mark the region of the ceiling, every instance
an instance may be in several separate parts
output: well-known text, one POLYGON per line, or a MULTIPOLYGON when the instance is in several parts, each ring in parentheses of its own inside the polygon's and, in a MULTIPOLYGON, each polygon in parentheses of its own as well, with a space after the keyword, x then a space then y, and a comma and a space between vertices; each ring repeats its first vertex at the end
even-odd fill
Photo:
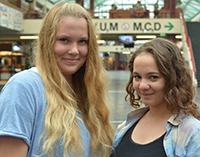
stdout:
MULTIPOLYGON (((112 3, 113 4, 116 4, 118 9, 127 9, 132 8, 132 5, 137 3, 138 0, 94 0, 94 8, 95 16, 97 16, 100 18, 109 18, 109 14, 108 13, 111 8, 112 3)), ((186 21, 189 21, 193 19, 196 15, 200 13, 200 0, 178 0, 176 1, 181 1, 181 4, 177 5, 177 7, 182 8, 184 13, 184 17, 186 21)), ((153 14, 154 6, 154 4, 158 1, 156 0, 140 0, 143 6, 146 5, 147 9, 153 14)), ((60 1, 71 2, 75 3, 75 0, 47 0, 50 2, 53 4, 54 4, 60 1)), ((84 7, 87 9, 91 8, 90 7, 90 0, 84 0, 84 7)), ((162 8, 164 5, 164 0, 159 0, 159 8, 162 8)), ((150 15, 151 17, 151 14, 150 15)))

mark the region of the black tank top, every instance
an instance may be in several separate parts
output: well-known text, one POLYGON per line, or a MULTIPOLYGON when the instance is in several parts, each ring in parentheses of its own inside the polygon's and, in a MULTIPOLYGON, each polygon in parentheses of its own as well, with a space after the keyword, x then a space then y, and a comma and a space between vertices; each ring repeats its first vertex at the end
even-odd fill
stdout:
POLYGON ((112 153, 110 156, 111 157, 167 157, 163 146, 163 140, 166 133, 165 133, 160 137, 154 141, 150 143, 142 145, 140 144, 135 143, 131 138, 131 133, 132 135, 133 130, 137 124, 136 122, 127 132, 124 136, 119 144, 116 148, 112 153))

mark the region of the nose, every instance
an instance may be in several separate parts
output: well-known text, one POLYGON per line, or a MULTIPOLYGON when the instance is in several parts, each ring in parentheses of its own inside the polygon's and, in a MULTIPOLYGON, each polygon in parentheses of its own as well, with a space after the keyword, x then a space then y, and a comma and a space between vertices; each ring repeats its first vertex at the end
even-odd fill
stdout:
POLYGON ((78 45, 76 43, 72 43, 70 46, 69 51, 68 49, 68 54, 75 55, 77 55, 79 53, 78 49, 78 45))
POLYGON ((143 79, 140 81, 139 88, 142 90, 146 90, 150 88, 149 81, 145 79, 143 79))

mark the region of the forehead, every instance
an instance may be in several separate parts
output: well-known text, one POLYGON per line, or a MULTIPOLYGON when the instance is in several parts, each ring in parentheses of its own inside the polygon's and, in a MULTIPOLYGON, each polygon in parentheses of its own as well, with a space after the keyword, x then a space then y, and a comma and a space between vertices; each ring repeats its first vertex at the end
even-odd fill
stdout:
POLYGON ((72 33, 81 34, 79 33, 84 34, 82 33, 87 34, 88 34, 88 25, 86 19, 82 17, 80 18, 69 16, 63 16, 60 20, 57 27, 57 34, 64 33, 69 33, 74 34, 72 33))
POLYGON ((151 58, 155 60, 155 59, 154 55, 149 52, 145 51, 144 51, 140 52, 140 53, 136 55, 134 60, 136 60, 138 58, 151 58))
POLYGON ((138 70, 151 69, 158 70, 158 67, 156 61, 154 57, 151 53, 145 52, 138 54, 135 58, 134 62, 133 63, 133 69, 135 70, 140 69, 138 70))
POLYGON ((76 24, 85 23, 87 26, 87 22, 86 19, 84 17, 80 17, 66 16, 62 16, 60 19, 58 24, 69 23, 69 24, 72 23, 78 23, 76 24))

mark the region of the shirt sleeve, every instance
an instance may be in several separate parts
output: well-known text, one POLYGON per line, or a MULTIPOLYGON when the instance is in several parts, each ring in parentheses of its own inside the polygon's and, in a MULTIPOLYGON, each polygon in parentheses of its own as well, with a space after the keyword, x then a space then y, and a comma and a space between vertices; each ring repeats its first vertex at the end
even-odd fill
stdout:
POLYGON ((30 80, 29 80, 21 74, 19 74, 10 79, 3 89, 2 90, 0 96, 0 136, 11 136, 21 138, 30 146, 30 140, 35 116, 34 101, 34 97, 32 92, 31 91, 32 88, 34 88, 31 84, 30 80))
POLYGON ((196 128, 195 126, 195 131, 191 134, 194 134, 189 139, 186 149, 186 156, 189 157, 200 157, 200 128, 196 128))

